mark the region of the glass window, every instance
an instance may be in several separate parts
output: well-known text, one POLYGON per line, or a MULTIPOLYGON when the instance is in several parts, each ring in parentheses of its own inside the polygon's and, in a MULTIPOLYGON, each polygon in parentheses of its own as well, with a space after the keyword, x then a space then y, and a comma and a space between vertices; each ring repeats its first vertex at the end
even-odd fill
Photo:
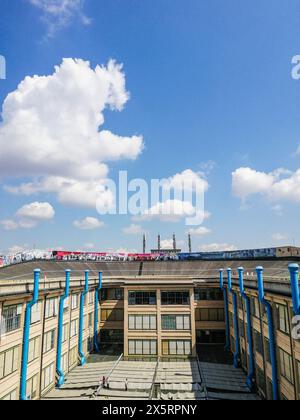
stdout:
POLYGON ((185 291, 181 292, 161 292, 161 304, 164 305, 189 305, 190 303, 190 295, 188 291, 185 291))
POLYGON ((15 305, 11 306, 7 306, 3 307, 1 321, 1 329, 2 333, 9 333, 18 330, 20 327, 21 318, 22 310, 22 305, 15 305))
POLYGON ((162 343, 162 349, 163 355, 167 355, 174 356, 178 355, 181 356, 187 356, 191 355, 191 341, 189 340, 163 340, 162 343))
POLYGON ((36 398, 37 396, 37 389, 38 379, 38 375, 35 375, 27 381, 26 386, 26 395, 28 400, 32 400, 36 398))
POLYGON ((188 315, 162 315, 162 330, 190 330, 190 316, 188 315))
POLYGON ((73 294, 71 297, 71 309, 74 310, 78 309, 79 305, 79 294, 73 294))
POLYGON ((290 334, 290 330, 288 312, 288 308, 285 306, 281 305, 277 305, 277 316, 278 328, 281 332, 286 334, 290 334))
POLYGON ((70 333, 70 338, 72 338, 78 335, 79 320, 77 319, 72 321, 71 320, 70 333))
POLYGON ((42 391, 46 390, 48 387, 54 383, 54 364, 52 364, 42 370, 42 391))
POLYGON ((196 333, 197 340, 197 344, 225 344, 226 336, 225 331, 223 330, 197 330, 196 333))
POLYGON ((223 291, 219 289, 215 288, 201 289, 203 288, 196 288, 194 292, 195 300, 198 301, 223 301, 224 298, 223 291))
POLYGON ((152 292, 134 291, 129 291, 128 300, 128 304, 131 305, 156 305, 156 291, 152 292))
POLYGON ((37 323, 41 321, 41 314, 42 306, 42 302, 39 302, 33 306, 31 310, 31 324, 33 324, 37 323))
POLYGON ((1 400, 6 401, 12 400, 16 401, 18 399, 17 394, 17 389, 14 390, 5 396, 6 397, 1 398, 1 400))
POLYGON ((108 301, 123 300, 124 298, 124 296, 123 289, 102 289, 101 294, 101 301, 108 301))
POLYGON ((57 316, 58 312, 58 302, 57 298, 46 299, 45 317, 47 319, 57 316))
POLYGON ((280 348, 279 347, 280 363, 280 368, 281 376, 282 376, 292 384, 294 384, 293 366, 292 359, 291 355, 290 355, 284 351, 280 348))
POLYGON ((39 336, 30 340, 29 344, 28 357, 28 363, 30 363, 38 358, 40 353, 40 336, 39 336))
POLYGON ((0 353, 0 380, 9 375, 17 371, 18 369, 20 353, 20 346, 16 346, 4 352, 0 353))
POLYGON ((129 354, 132 355, 157 355, 157 344, 156 340, 129 340, 128 343, 129 354))
POLYGON ((51 331, 45 333, 44 335, 43 352, 44 354, 54 349, 55 343, 55 330, 51 330, 51 331))

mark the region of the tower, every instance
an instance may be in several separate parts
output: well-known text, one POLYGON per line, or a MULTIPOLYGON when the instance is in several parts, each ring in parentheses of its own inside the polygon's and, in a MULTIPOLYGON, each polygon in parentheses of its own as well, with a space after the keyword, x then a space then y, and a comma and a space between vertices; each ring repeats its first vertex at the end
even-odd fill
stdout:
POLYGON ((189 253, 192 253, 192 245, 191 234, 189 234, 188 237, 188 241, 189 253))
POLYGON ((143 254, 146 254, 146 236, 144 233, 143 238, 143 254))
POLYGON ((158 238, 158 251, 162 250, 161 249, 161 237, 159 233, 158 238))
POLYGON ((176 251, 177 247, 176 240, 176 236, 177 235, 173 234, 173 250, 176 251))

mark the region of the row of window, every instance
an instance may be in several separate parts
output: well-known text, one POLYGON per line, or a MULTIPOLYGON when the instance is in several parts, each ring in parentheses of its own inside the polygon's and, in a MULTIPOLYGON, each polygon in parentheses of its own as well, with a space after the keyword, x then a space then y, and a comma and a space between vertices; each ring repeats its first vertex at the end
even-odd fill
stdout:
MULTIPOLYGON (((162 340, 162 351, 163 355, 168 356, 190 356, 192 352, 191 347, 191 341, 187 340, 162 340)), ((128 351, 129 355, 140 355, 157 356, 157 340, 128 340, 128 351)))
MULTIPOLYGON (((1 323, 0 327, 1 334, 6 334, 20 329, 21 325, 20 326, 23 305, 14 305, 3 307, 1 317, 1 323)), ((57 316, 59 307, 58 298, 51 298, 46 300, 45 307, 45 319, 49 319, 57 316)), ((37 304, 32 307, 31 314, 31 324, 34 324, 40 322, 42 317, 42 302, 38 302, 37 304)), ((71 309, 74 310, 78 309, 79 305, 79 294, 73 294, 71 297, 71 309)), ((89 294, 89 303, 93 303, 93 294, 91 291, 89 294)), ((66 298, 64 305, 65 309, 68 309, 69 304, 66 298)))
POLYGON ((224 310, 223 308, 221 309, 210 308, 206 309, 196 309, 196 321, 200 321, 204 322, 207 321, 211 322, 213 321, 220 322, 224 322, 225 318, 224 310))
MULTIPOLYGON (((196 301, 223 301, 223 293, 220 289, 216 288, 210 288, 206 289, 202 288, 196 288, 194 292, 196 301)), ((124 294, 123 289, 102 289, 101 294, 101 301, 107 301, 124 300, 124 294)), ((145 295, 145 301, 139 294, 137 297, 138 301, 142 298, 142 301, 147 302, 150 296, 145 295)), ((129 292, 130 297, 132 297, 134 293, 145 293, 150 294, 154 292, 145 292, 129 292)), ((155 302, 150 304, 156 304, 156 293, 155 296, 155 302)), ((143 304, 148 304, 150 303, 140 303, 143 304)), ((152 296, 154 300, 154 295, 152 295, 152 296)), ((134 304, 140 304, 136 303, 134 304)), ((175 292, 170 292, 173 293, 175 292)))
MULTIPOLYGON (((128 300, 128 305, 157 305, 157 296, 156 291, 129 291, 128 300)), ((161 292, 161 305, 190 305, 190 296, 189 292, 181 291, 183 292, 161 292)))

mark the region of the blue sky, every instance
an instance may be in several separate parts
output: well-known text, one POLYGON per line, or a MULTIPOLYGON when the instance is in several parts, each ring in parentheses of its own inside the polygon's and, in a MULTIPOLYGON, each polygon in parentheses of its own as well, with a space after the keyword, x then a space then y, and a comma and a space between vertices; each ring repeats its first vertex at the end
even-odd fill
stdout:
MULTIPOLYGON (((26 76, 50 76, 65 57, 89 60, 93 69, 97 64, 106 65, 111 58, 122 64, 130 97, 122 112, 103 111, 105 122, 101 128, 125 137, 142 136, 145 148, 133 160, 123 159, 107 163, 110 177, 115 178, 119 170, 127 170, 130 178, 146 179, 171 177, 188 169, 205 177, 209 185, 204 209, 211 214, 203 225, 207 230, 206 234, 193 235, 193 250, 228 247, 247 248, 295 243, 300 245, 298 216, 300 200, 300 154, 296 152, 300 144, 300 81, 291 77, 292 57, 300 54, 300 10, 298 1, 258 0, 243 2, 236 0, 84 0, 68 12, 54 15, 46 11, 52 0, 1 0, 0 27, 0 55, 6 56, 7 80, 0 80, 0 100, 1 104, 26 76)), ((183 218, 172 223, 159 220, 135 222, 128 216, 99 216, 95 209, 62 203, 56 192, 42 191, 33 195, 13 194, 3 188, 35 181, 44 176, 42 161, 36 176, 22 170, 23 145, 19 135, 15 142, 19 156, 3 153, 3 159, 10 168, 1 171, 0 220, 13 223, 0 225, 0 248, 3 252, 14 247, 33 248, 62 247, 72 249, 116 250, 120 249, 141 250, 141 234, 125 234, 123 230, 134 223, 148 232, 149 247, 155 245, 158 231, 166 241, 175 232, 182 247, 186 248, 186 228, 183 218), (55 216, 25 215, 23 206, 34 202, 47 203, 55 210, 55 216), (74 226, 74 221, 81 221, 88 216, 99 220, 94 229, 84 230, 74 226)), ((11 123, 9 135, 0 127, 1 149, 5 151, 17 125, 11 123)), ((74 112, 70 109, 69 118, 80 118, 74 112)), ((15 98, 12 110, 16 113, 18 104, 15 98)), ((38 145, 39 140, 33 136, 32 144, 38 145)))

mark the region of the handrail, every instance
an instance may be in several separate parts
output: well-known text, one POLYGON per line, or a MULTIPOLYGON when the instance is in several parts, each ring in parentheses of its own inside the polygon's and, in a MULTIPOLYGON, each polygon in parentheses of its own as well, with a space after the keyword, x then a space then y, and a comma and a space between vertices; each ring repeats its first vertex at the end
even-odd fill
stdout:
MULTIPOLYGON (((109 372, 106 377, 107 380, 109 380, 113 372, 116 368, 123 358, 123 356, 124 354, 122 353, 114 365, 109 372)), ((98 395, 103 386, 102 381, 101 381, 99 386, 96 391, 95 396, 99 396, 98 395)))
POLYGON ((152 383, 149 395, 149 400, 152 400, 153 398, 154 391, 155 387, 156 379, 158 371, 158 369, 160 361, 160 357, 158 357, 158 358, 155 369, 152 381, 152 383))
POLYGON ((201 380, 201 384, 203 387, 205 395, 206 400, 208 400, 208 393, 205 380, 203 375, 201 366, 198 354, 197 355, 197 364, 201 380))

